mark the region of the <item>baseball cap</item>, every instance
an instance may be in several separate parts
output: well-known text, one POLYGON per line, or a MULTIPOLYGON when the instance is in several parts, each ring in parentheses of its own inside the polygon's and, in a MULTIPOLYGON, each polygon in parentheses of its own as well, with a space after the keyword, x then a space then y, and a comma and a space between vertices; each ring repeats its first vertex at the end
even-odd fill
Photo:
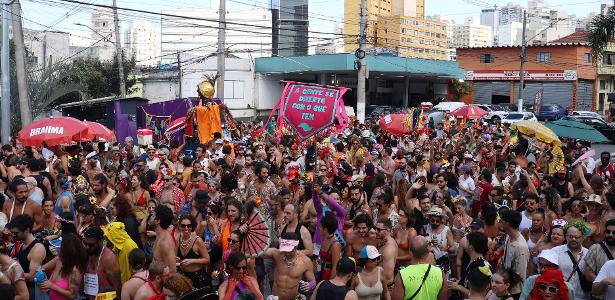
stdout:
POLYGON ((93 152, 88 153, 85 158, 87 159, 85 160, 88 160, 92 158, 96 158, 97 154, 97 152, 95 151, 91 151, 93 152))
POLYGON ((365 246, 361 249, 359 258, 363 259, 365 258, 370 259, 374 259, 380 257, 381 255, 376 247, 375 247, 371 245, 366 245, 368 246, 365 246))
POLYGON ((371 150, 371 155, 373 156, 377 156, 379 154, 377 150, 376 149, 372 149, 374 150, 371 150))
POLYGON ((217 139, 215 142, 215 144, 223 144, 224 143, 222 139, 217 139))
POLYGON ((299 244, 299 240, 281 239, 279 241, 280 244, 279 251, 284 252, 290 252, 294 250, 299 244))

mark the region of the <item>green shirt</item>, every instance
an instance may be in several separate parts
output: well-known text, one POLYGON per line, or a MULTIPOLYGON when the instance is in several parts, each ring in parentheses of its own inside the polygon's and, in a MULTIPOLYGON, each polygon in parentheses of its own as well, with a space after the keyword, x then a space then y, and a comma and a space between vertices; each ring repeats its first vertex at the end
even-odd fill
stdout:
MULTIPOLYGON (((400 274, 404 287, 404 300, 409 299, 421 285, 422 280, 428 268, 429 264, 418 264, 416 265, 410 265, 400 270, 400 274)), ((431 300, 438 299, 439 294, 443 284, 443 274, 440 268, 432 265, 428 275, 423 285, 418 293, 413 300, 431 300)))

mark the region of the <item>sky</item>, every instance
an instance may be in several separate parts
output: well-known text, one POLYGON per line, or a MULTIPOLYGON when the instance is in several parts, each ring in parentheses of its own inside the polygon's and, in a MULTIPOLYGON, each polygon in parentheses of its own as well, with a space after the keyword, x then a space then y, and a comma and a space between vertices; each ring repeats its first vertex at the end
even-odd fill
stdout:
MULTIPOLYGON (((21 0, 24 18, 24 27, 39 30, 50 30, 65 31, 78 36, 89 37, 91 32, 88 28, 74 24, 77 23, 90 24, 90 13, 93 7, 64 2, 60 0, 21 0)), ((528 1, 494 0, 426 0, 426 15, 430 16, 436 14, 450 16, 459 23, 468 17, 480 17, 480 10, 495 5, 502 6, 510 2, 526 6, 528 1)), ((333 32, 336 22, 343 23, 344 5, 344 0, 309 0, 310 27, 312 31, 333 32)), ((210 0, 117 0, 118 7, 132 8, 158 12, 163 9, 180 8, 210 8, 210 0)), ((585 16, 589 13, 598 11, 601 3, 613 3, 613 1, 579 0, 546 0, 547 4, 554 9, 565 11, 578 17, 585 16)), ((240 10, 255 6, 267 8, 269 0, 227 0, 227 9, 232 10, 240 10)), ((151 15, 144 17, 140 14, 128 13, 120 11, 120 27, 124 29, 131 19, 143 19, 151 21, 158 29, 160 25, 159 19, 151 15)), ((111 0, 76 0, 91 3, 111 5, 111 0)))

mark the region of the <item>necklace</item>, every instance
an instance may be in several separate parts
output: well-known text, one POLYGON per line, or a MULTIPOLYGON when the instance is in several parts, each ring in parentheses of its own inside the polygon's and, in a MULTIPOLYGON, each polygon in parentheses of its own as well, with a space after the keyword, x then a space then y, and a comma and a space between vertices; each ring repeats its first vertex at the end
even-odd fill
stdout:
POLYGON ((188 240, 183 240, 181 234, 179 238, 179 239, 181 250, 184 252, 186 252, 186 250, 189 250, 190 244, 190 238, 186 239, 188 240))
POLYGON ((285 256, 283 256, 284 261, 287 267, 288 268, 292 268, 296 263, 296 256, 292 257, 294 258, 289 259, 285 256))

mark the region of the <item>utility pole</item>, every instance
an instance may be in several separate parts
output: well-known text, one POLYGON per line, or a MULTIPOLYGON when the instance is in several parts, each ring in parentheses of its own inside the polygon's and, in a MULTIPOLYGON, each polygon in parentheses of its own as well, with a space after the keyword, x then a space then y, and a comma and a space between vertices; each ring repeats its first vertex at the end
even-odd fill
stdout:
POLYGON ((177 61, 178 69, 179 87, 179 96, 178 98, 182 99, 182 72, 181 65, 180 52, 177 52, 177 61))
POLYGON ((524 65, 526 61, 526 49, 527 43, 526 38, 527 16, 527 12, 524 10, 523 18, 522 35, 521 55, 520 56, 521 60, 520 65, 520 70, 519 74, 520 78, 519 92, 518 107, 518 112, 523 112, 524 84, 524 65))
POLYGON ((9 144, 11 128, 10 107, 11 98, 10 85, 10 72, 9 68, 10 64, 9 41, 9 13, 7 4, 3 3, 2 18, 2 28, 1 63, 1 97, 2 97, 0 106, 1 110, 1 140, 2 144, 9 144))
POLYGON ((123 64, 123 53, 121 48, 120 39, 119 21, 118 16, 116 0, 113 0, 114 24, 115 43, 116 53, 116 57, 118 64, 118 69, 120 84, 120 95, 121 99, 126 98, 126 89, 124 73, 123 64))
POLYGON ((359 60, 359 65, 357 87, 357 120, 362 123, 365 122, 366 90, 366 82, 367 72, 366 74, 367 65, 365 57, 366 40, 367 32, 367 0, 361 0, 360 13, 360 29, 358 41, 359 43, 359 48, 355 54, 359 60))
POLYGON ((217 97, 222 101, 224 101, 224 90, 225 68, 225 61, 226 53, 225 44, 226 16, 226 0, 220 0, 219 5, 219 23, 217 57, 217 72, 218 76, 217 83, 217 97))
POLYGON ((30 124, 32 120, 29 96, 27 86, 25 56, 25 48, 22 28, 21 11, 20 1, 16 0, 12 3, 11 7, 13 18, 12 22, 13 28, 13 37, 15 45, 15 53, 16 71, 19 96, 19 103, 21 119, 22 124, 25 125, 30 124))

